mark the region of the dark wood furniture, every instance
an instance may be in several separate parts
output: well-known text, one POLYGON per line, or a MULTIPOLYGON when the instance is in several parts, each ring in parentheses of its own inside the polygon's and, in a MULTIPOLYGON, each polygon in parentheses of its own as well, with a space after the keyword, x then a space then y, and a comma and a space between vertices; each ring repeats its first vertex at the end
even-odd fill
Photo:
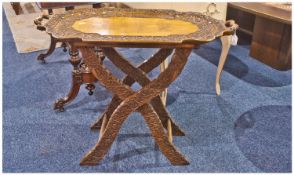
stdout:
POLYGON ((20 2, 11 2, 12 7, 15 12, 16 15, 19 15, 21 11, 21 9, 20 2))
MULTIPOLYGON (((48 15, 42 15, 33 22, 37 25, 37 29, 41 30, 42 31, 46 29, 41 25, 43 19, 49 19, 49 15, 53 15, 53 9, 58 8, 65 8, 66 11, 71 10, 72 10, 77 6, 91 4, 93 8, 98 8, 103 7, 101 3, 79 2, 37 2, 37 4, 41 10, 48 10, 48 15)), ((51 36, 50 39, 51 40, 49 48, 46 53, 42 53, 37 56, 37 60, 41 61, 42 63, 46 63, 45 58, 52 54, 54 51, 58 42, 62 42, 61 47, 63 47, 63 51, 66 52, 67 50, 66 46, 67 47, 66 43, 63 42, 56 38, 51 36)), ((79 88, 74 88, 73 86, 73 90, 69 92, 68 98, 66 99, 59 99, 55 104, 54 109, 59 109, 60 111, 64 111, 64 110, 63 106, 68 103, 72 101, 77 95, 79 91, 79 88)), ((79 85, 80 87, 82 84, 86 84, 86 88, 89 92, 88 93, 89 95, 93 95, 93 92, 95 88, 95 86, 92 82, 86 78, 85 80, 77 80, 77 76, 73 76, 73 80, 77 81, 76 82, 80 82, 79 85)), ((88 74, 88 70, 84 69, 84 67, 80 69, 83 73, 88 74)), ((79 86, 75 83, 74 86, 79 86)), ((99 49, 99 54, 101 54, 101 52, 99 49)), ((104 58, 103 54, 100 56, 104 58)))
MULTIPOLYGON (((96 82, 90 77, 92 76, 88 77, 89 71, 82 63, 80 67, 79 73, 73 73, 73 80, 72 87, 67 96, 63 98, 57 100, 54 105, 54 109, 57 109, 62 112, 65 111, 64 106, 70 103, 75 99, 79 92, 80 87, 82 84, 86 84, 86 89, 90 92, 87 94, 92 95, 95 88, 95 85, 91 82, 96 82), (83 78, 81 78, 81 75, 88 75, 83 78)), ((220 87, 220 82, 222 70, 227 58, 227 55, 229 51, 231 43, 231 35, 225 35, 220 38, 222 43, 222 49, 217 70, 215 85, 216 95, 220 95, 221 88, 220 87)), ((46 54, 40 54, 38 58, 42 57, 43 61, 45 57, 53 53, 57 42, 61 42, 63 41, 51 35, 50 34, 51 40, 51 44, 49 49, 46 54)), ((37 26, 37 29, 43 31, 47 29, 42 25, 43 19, 49 19, 49 15, 42 15, 34 21, 37 26)), ((232 31, 236 31, 238 26, 233 20, 229 20, 226 22, 226 26, 231 28, 232 31)), ((105 57, 100 48, 96 48, 96 52, 103 61, 105 57)), ((162 72, 167 65, 167 60, 160 65, 161 70, 162 72)), ((167 94, 167 90, 162 96, 166 99, 167 94)), ((74 64, 81 64, 71 61, 72 65, 77 66, 74 64)), ((90 26, 89 29, 92 29, 92 26, 90 26)), ((121 24, 122 26, 125 24, 121 24)), ((65 43, 62 44, 66 45, 65 43)), ((126 8, 128 7, 123 7, 126 8)))
POLYGON ((101 3, 85 2, 37 2, 37 6, 38 5, 40 9, 44 10, 48 10, 48 14, 53 14, 53 9, 58 8, 65 8, 66 12, 68 10, 73 10, 75 7, 76 6, 91 4, 92 4, 93 8, 99 8, 101 7, 101 3))
POLYGON ((291 4, 287 3, 229 3, 227 15, 227 19, 233 19, 239 24, 239 28, 237 33, 241 40, 241 42, 251 43, 250 56, 276 69, 281 70, 286 70, 291 69, 291 51, 292 45, 291 40, 292 36, 291 32, 292 28, 291 9, 292 9, 291 4))
MULTIPOLYGON (((77 6, 83 5, 92 4, 93 8, 99 8, 101 7, 101 3, 82 2, 37 2, 38 7, 43 11, 46 10, 48 10, 48 14, 51 15, 53 14, 53 9, 58 8, 65 8, 66 11, 71 10, 72 10, 77 6)), ((45 58, 52 54, 54 51, 56 47, 56 43, 59 42, 58 40, 52 37, 51 36, 51 40, 49 48, 47 52, 46 53, 42 53, 38 55, 37 60, 39 60, 45 63, 45 58)), ((37 25, 41 23, 44 17, 49 16, 44 14, 43 13, 36 21, 35 19, 35 24, 37 25)), ((65 43, 62 43, 63 51, 65 52, 67 51, 65 43)), ((38 28, 41 30, 42 30, 40 27, 38 28)), ((48 19, 49 19, 49 17, 45 18, 48 19)))
MULTIPOLYGON (((172 143, 172 136, 183 136, 184 132, 177 126, 168 113, 162 100, 159 96, 181 73, 193 48, 197 48, 202 44, 227 35, 232 35, 235 26, 226 27, 225 23, 203 15, 198 13, 187 13, 168 10, 147 10, 131 9, 101 8, 100 9, 74 10, 66 12, 65 14, 55 15, 43 26, 48 34, 62 42, 66 43, 69 49, 70 57, 70 61, 73 66, 73 84, 71 92, 77 92, 82 81, 93 82, 97 81, 114 94, 113 98, 107 109, 96 122, 92 125, 92 129, 100 129, 100 135, 96 145, 89 151, 81 161, 80 165, 97 165, 105 155, 116 137, 124 121, 131 113, 136 111, 141 113, 150 129, 153 136, 160 149, 163 153, 173 165, 184 165, 189 164, 188 160, 178 151, 172 143), (141 48, 161 48, 151 58, 145 61, 137 67, 125 59, 114 47, 141 48), (98 46, 110 61, 127 75, 124 79, 120 80, 113 75, 102 63, 102 58, 97 52, 98 46), (157 78, 150 80, 147 74, 166 60, 166 58, 173 53, 171 61, 165 70, 159 74, 157 78), (134 91, 130 86, 137 81, 143 87, 138 91, 134 91)), ((72 93, 67 97, 63 98, 67 103, 72 93)))

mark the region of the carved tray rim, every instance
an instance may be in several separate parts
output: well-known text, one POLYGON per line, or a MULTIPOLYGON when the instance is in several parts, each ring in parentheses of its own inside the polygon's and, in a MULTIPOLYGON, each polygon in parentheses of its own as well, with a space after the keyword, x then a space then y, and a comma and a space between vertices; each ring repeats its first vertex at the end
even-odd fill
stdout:
POLYGON ((203 43, 211 41, 221 36, 223 36, 226 31, 225 21, 218 20, 197 12, 179 12, 174 10, 158 9, 138 9, 116 8, 109 8, 100 8, 96 9, 92 8, 76 9, 68 11, 62 14, 54 14, 45 25, 46 32, 53 37, 63 41, 72 40, 79 40, 85 42, 96 42, 110 44, 116 43, 133 44, 137 43, 156 44, 187 44, 185 43, 194 44, 203 43), (120 36, 102 35, 95 33, 85 33, 75 30, 72 26, 75 21, 96 16, 103 17, 123 16, 132 17, 154 17, 166 19, 175 19, 190 22, 197 25, 200 29, 198 31, 185 35, 152 36, 120 36))

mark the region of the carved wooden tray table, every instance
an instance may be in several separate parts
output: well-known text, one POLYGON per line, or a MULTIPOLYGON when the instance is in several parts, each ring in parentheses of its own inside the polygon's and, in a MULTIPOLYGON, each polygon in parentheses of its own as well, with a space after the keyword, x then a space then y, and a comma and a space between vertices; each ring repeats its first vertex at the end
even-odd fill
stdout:
POLYGON ((183 136, 184 132, 175 123, 170 116, 165 107, 165 98, 160 96, 166 89, 181 73, 193 48, 198 48, 201 44, 209 42, 217 38, 232 34, 234 28, 232 24, 228 25, 221 21, 206 16, 199 13, 185 12, 178 12, 170 10, 114 9, 116 8, 103 8, 99 9, 80 9, 68 11, 64 14, 53 15, 48 22, 43 26, 38 26, 44 28, 48 34, 62 42, 66 43, 71 57, 70 61, 73 65, 73 76, 72 89, 69 95, 58 102, 62 106, 71 100, 73 94, 77 93, 82 82, 94 83, 96 80, 114 94, 113 98, 105 112, 101 116, 90 128, 100 130, 100 134, 97 143, 81 160, 80 165, 96 165, 103 159, 116 137, 123 123, 130 114, 135 111, 140 112, 151 131, 152 135, 162 152, 173 165, 184 165, 189 164, 188 160, 176 149, 172 142, 172 136, 183 136), (114 47, 141 48, 160 48, 156 53, 137 67, 125 59, 114 47), (127 75, 123 80, 117 78, 102 64, 104 58, 103 54, 116 66, 127 75), (164 63, 162 71, 157 78, 151 80, 146 74, 164 63), (142 88, 135 92, 130 86, 135 82, 139 83, 142 88), (169 64, 165 61, 170 54, 173 54, 169 64))

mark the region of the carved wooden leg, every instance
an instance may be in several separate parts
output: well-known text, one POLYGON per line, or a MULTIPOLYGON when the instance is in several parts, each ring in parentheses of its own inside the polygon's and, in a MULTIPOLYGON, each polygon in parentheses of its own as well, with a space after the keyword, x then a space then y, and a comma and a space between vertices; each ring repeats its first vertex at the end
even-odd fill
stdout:
POLYGON ((46 53, 42 53, 38 55, 37 60, 39 60, 43 62, 41 63, 46 63, 45 58, 50 55, 52 54, 56 47, 57 40, 53 37, 51 35, 51 41, 50 46, 46 53))
POLYGON ((95 47, 95 52, 97 56, 101 61, 101 65, 102 64, 105 58, 105 55, 103 53, 101 48, 97 47, 95 47))
POLYGON ((80 64, 81 60, 78 55, 78 51, 69 52, 71 57, 69 61, 73 66, 74 67, 72 73, 72 86, 67 96, 63 98, 57 100, 54 105, 54 109, 59 109, 62 113, 64 110, 64 105, 65 105, 69 103, 76 98, 77 95, 83 82, 83 78, 82 73, 79 69, 78 66, 80 64))
MULTIPOLYGON (((144 73, 137 70, 136 68, 126 61, 120 61, 124 58, 117 53, 115 49, 109 48, 107 49, 103 49, 105 53, 108 57, 116 66, 121 65, 122 71, 128 75, 123 81, 124 84, 131 86, 135 81, 134 79, 136 78, 139 83, 143 86, 151 81, 146 77, 144 73), (135 78, 131 79, 132 75, 135 78)), ((177 136, 185 136, 184 132, 179 128, 171 118, 165 108, 159 96, 152 99, 151 104, 156 112, 159 116, 165 128, 167 128, 167 121, 170 120, 173 127, 173 134, 177 136)), ((172 49, 162 49, 156 53, 156 54, 141 65, 138 68, 147 73, 154 69, 159 64, 164 61, 166 57, 172 53, 172 49)), ((117 107, 123 101, 116 96, 115 95, 109 106, 104 114, 99 119, 99 120, 92 125, 91 129, 100 129, 103 117, 109 118, 117 107)))
POLYGON ((99 81, 103 85, 109 90, 120 97, 123 101, 114 112, 110 118, 105 130, 101 138, 94 147, 81 161, 81 165, 95 165, 104 157, 118 133, 120 128, 124 121, 129 115, 131 113, 137 110, 142 114, 152 133, 152 134, 164 155, 170 160, 173 165, 184 165, 189 163, 184 156, 179 153, 171 142, 169 142, 166 134, 160 120, 152 107, 148 104, 150 100, 157 96, 170 84, 176 79, 183 69, 189 55, 192 49, 177 49, 168 68, 155 79, 142 88, 138 93, 134 92, 130 87, 123 84, 108 71, 99 63, 95 63, 95 54, 91 53, 91 49, 82 48, 83 57, 90 62, 86 65, 91 65, 94 69, 92 70, 94 75, 99 81))
MULTIPOLYGON (((160 49, 160 50, 145 62, 142 63, 138 68, 145 72, 146 73, 148 73, 154 69, 159 64, 164 61, 165 58, 169 56, 172 52, 172 49, 160 49)), ((108 107, 98 120, 91 126, 91 129, 96 130, 96 129, 99 130, 101 126, 104 115, 105 116, 109 118, 121 102, 121 100, 117 97, 119 96, 114 96, 111 102, 108 107)), ((129 86, 136 82, 130 76, 126 76, 123 80, 123 83, 129 86)), ((97 49, 95 49, 96 54, 97 53, 97 49)))
POLYGON ((104 116, 103 120, 100 132, 99 141, 101 139, 106 127, 107 123, 108 123, 108 119, 105 117, 104 116))
POLYGON ((11 4, 13 8, 13 10, 14 10, 16 15, 19 15, 22 10, 20 3, 21 2, 11 2, 11 4))
POLYGON ((66 44, 67 43, 62 42, 61 47, 63 47, 63 52, 67 52, 67 48, 65 47, 67 47, 66 44))
POLYGON ((53 15, 53 9, 48 9, 48 13, 49 15, 53 15))
POLYGON ((216 93, 218 95, 220 95, 220 79, 223 68, 224 65, 227 58, 228 53, 230 48, 232 36, 230 35, 226 35, 228 36, 223 36, 220 38, 222 43, 222 49, 217 70, 216 79, 216 85, 215 83, 216 93))
MULTIPOLYGON (((139 69, 134 66, 120 55, 115 49, 111 48, 102 48, 103 52, 113 64, 120 68, 121 70, 134 80, 138 82, 141 86, 144 86, 151 82, 144 72, 144 71, 140 70, 140 66, 139 69)), ((165 106, 162 102, 160 96, 156 96, 155 98, 151 100, 151 104, 154 109, 159 116, 165 128, 167 128, 167 121, 170 120, 170 121, 174 127, 174 134, 178 136, 183 136, 184 132, 174 123, 166 110, 165 106)), ((165 61, 161 63, 166 65, 168 65, 166 61, 165 61)))

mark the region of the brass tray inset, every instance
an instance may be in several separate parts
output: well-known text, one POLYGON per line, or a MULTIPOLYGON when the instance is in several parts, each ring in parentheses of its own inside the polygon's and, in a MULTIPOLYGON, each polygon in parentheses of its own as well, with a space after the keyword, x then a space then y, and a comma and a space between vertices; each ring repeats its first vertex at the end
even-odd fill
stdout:
POLYGON ((180 35, 184 35, 192 33, 197 31, 198 29, 197 25, 192 23, 179 20, 175 20, 158 18, 149 18, 127 17, 111 17, 107 18, 95 17, 90 17, 92 18, 83 19, 75 22, 72 27, 76 30, 85 33, 96 33, 102 35, 127 36, 157 36, 180 35))

